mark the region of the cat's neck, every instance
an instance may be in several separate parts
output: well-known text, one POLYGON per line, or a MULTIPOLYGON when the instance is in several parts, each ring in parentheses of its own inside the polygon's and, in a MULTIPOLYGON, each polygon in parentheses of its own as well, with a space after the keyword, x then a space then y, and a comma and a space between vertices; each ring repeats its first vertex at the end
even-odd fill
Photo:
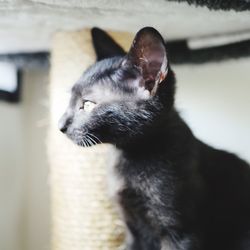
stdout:
POLYGON ((141 136, 122 144, 117 146, 121 151, 127 155, 132 156, 141 157, 154 156, 168 153, 170 154, 178 148, 183 147, 181 146, 187 143, 183 142, 193 136, 190 130, 180 117, 174 108, 166 114, 163 114, 161 118, 158 123, 153 126, 141 136))

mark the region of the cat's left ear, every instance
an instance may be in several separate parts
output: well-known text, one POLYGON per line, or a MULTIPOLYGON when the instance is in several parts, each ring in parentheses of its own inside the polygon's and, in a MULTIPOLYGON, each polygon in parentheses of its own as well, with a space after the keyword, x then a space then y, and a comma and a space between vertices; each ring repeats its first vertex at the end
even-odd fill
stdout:
POLYGON ((162 37, 158 31, 151 27, 145 27, 138 32, 135 37, 129 52, 127 56, 127 62, 138 68, 142 76, 143 80, 144 87, 149 90, 151 95, 155 94, 160 83, 167 77, 168 67, 167 53, 164 41, 162 37))
POLYGON ((116 43, 106 32, 101 29, 94 27, 91 31, 92 39, 94 47, 97 57, 97 61, 99 61, 103 59, 112 57, 117 56, 124 56, 126 53, 121 46, 116 43))

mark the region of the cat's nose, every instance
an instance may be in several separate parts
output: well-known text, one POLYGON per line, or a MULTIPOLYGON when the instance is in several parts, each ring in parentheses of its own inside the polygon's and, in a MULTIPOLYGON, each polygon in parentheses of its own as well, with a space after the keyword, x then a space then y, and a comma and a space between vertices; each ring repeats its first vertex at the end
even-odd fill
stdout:
POLYGON ((59 130, 63 133, 65 133, 67 130, 67 126, 63 125, 64 126, 59 126, 59 130))
POLYGON ((66 123, 61 121, 61 119, 58 124, 58 127, 61 132, 64 133, 67 131, 67 127, 68 127, 66 123))
POLYGON ((67 130, 70 123, 71 123, 71 119, 68 118, 68 119, 63 116, 60 120, 59 119, 58 126, 59 130, 63 133, 66 133, 67 130))

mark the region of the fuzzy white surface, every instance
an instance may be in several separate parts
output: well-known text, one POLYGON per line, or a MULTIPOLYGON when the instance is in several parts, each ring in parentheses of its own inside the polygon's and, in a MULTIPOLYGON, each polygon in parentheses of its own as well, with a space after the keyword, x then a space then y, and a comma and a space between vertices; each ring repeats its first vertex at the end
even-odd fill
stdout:
POLYGON ((226 12, 220 11, 210 11, 205 7, 200 7, 190 6, 185 3, 168 2, 167 0, 159 0, 155 1, 149 0, 138 1, 134 0, 121 1, 103 0, 94 0, 90 1, 82 0, 33 0, 29 1, 23 0, 0 0, 0 53, 26 51, 50 50, 51 37, 53 33, 59 30, 73 30, 85 27, 97 26, 110 29, 135 32, 143 26, 153 26, 158 29, 168 40, 179 38, 194 37, 212 34, 216 34, 236 32, 250 30, 250 12, 238 12, 230 11, 226 12))

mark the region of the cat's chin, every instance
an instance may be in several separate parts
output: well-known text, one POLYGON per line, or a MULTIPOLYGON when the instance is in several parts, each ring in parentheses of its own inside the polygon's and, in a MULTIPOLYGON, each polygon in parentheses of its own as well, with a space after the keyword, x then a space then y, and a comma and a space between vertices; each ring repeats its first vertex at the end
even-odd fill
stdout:
POLYGON ((76 145, 83 147, 91 147, 96 145, 102 143, 97 137, 91 134, 84 134, 86 135, 79 137, 81 136, 68 135, 68 138, 73 141, 76 145))
POLYGON ((69 137, 69 138, 72 142, 78 146, 86 148, 89 147, 93 146, 95 144, 91 144, 85 140, 81 139, 76 139, 69 137))
POLYGON ((73 138, 69 136, 69 139, 73 141, 73 143, 81 147, 87 147, 85 148, 90 147, 94 145, 96 144, 92 143, 88 140, 86 140, 88 139, 84 137, 82 138, 73 138))
POLYGON ((91 145, 87 143, 86 144, 86 140, 85 142, 83 141, 75 141, 73 142, 77 145, 85 148, 94 146, 95 145, 91 145))

